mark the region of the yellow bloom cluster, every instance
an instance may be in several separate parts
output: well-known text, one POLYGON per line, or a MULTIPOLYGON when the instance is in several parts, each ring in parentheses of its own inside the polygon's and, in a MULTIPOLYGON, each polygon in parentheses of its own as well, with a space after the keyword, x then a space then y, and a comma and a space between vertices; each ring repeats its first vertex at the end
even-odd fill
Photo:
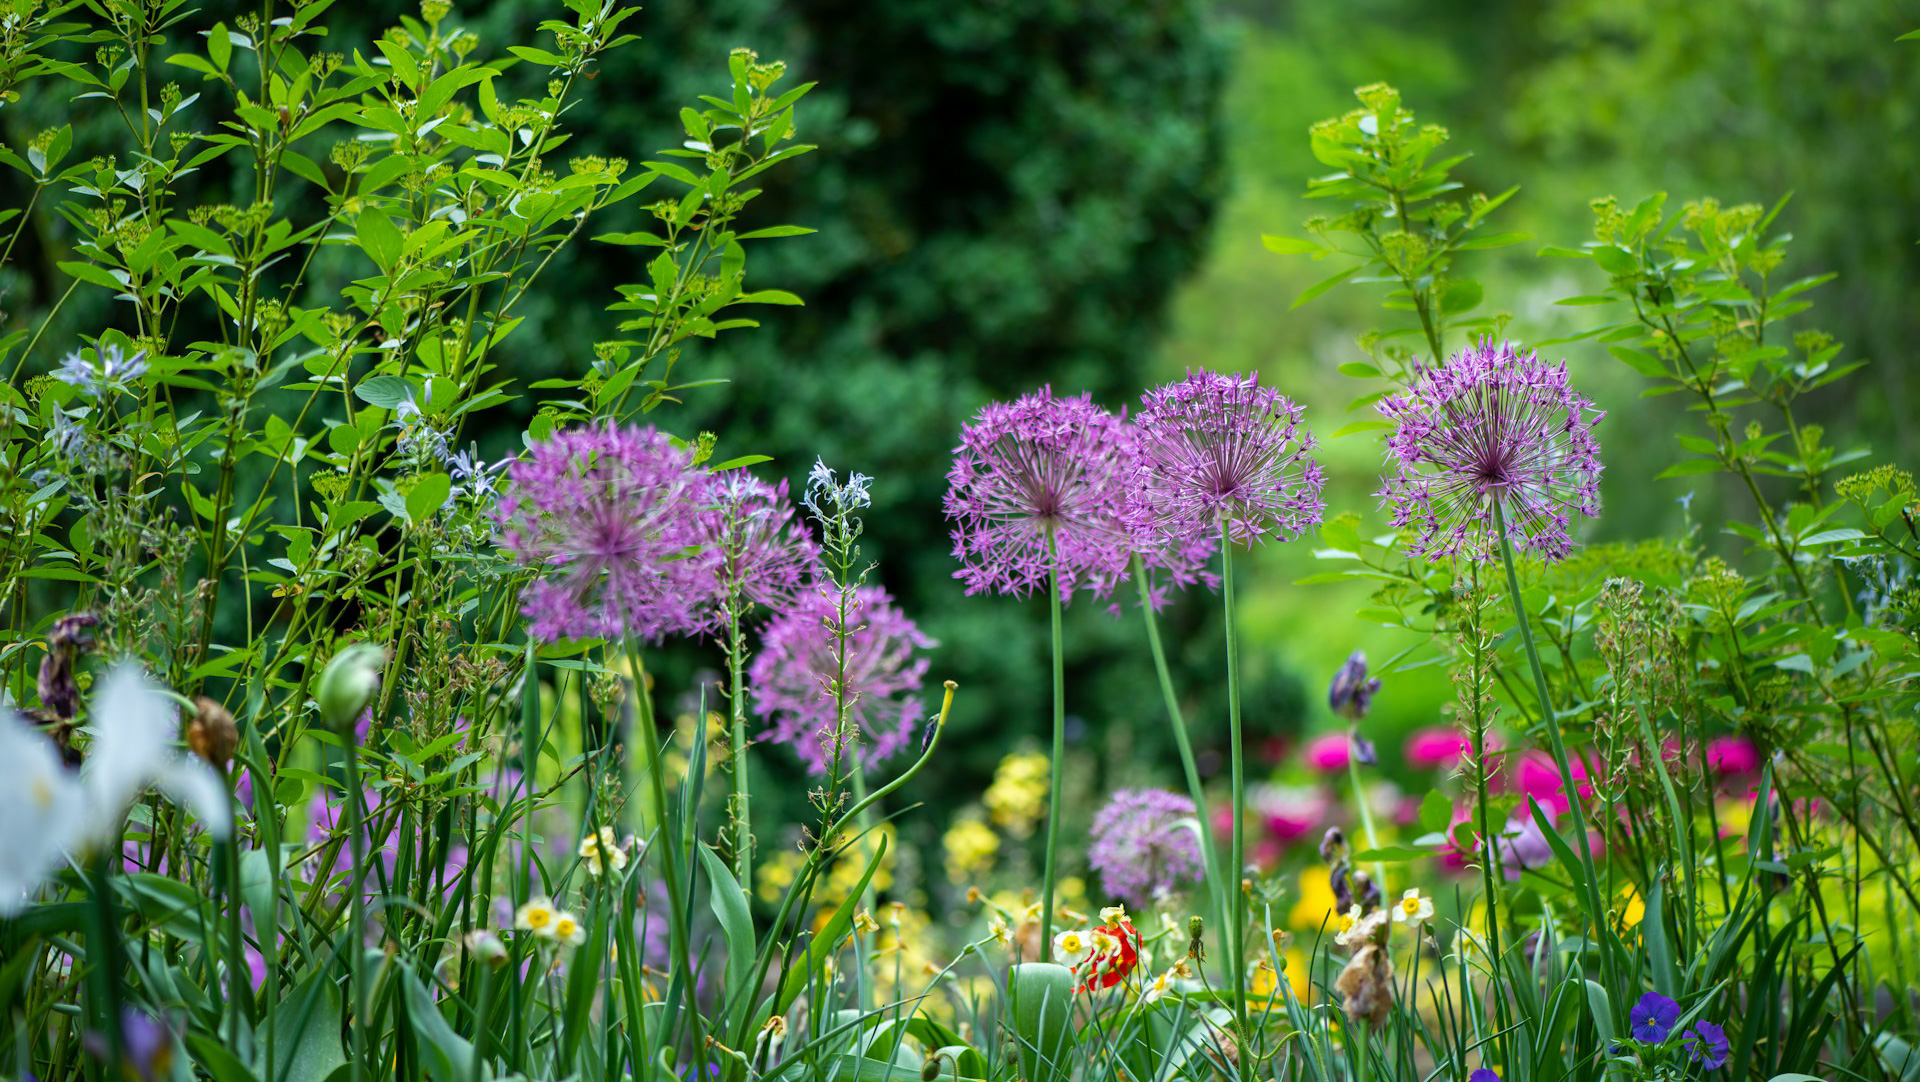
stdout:
POLYGON ((990 826, 976 818, 963 818, 954 823, 944 834, 942 841, 950 881, 957 885, 983 875, 991 869, 999 849, 1000 839, 990 826))
POLYGON ((995 824, 1015 835, 1023 837, 1030 833, 1044 811, 1049 784, 1049 757, 1040 753, 1012 753, 1001 760, 994 778, 983 798, 995 824))

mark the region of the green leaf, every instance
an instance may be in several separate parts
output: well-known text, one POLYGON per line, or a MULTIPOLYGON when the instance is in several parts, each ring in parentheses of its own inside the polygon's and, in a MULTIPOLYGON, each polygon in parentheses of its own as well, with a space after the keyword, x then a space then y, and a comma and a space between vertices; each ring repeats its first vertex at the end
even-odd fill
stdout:
POLYGON ((1481 303, 1484 293, 1482 285, 1476 280, 1461 280, 1449 283, 1441 297, 1441 312, 1449 315, 1470 311, 1481 303))
POLYGON ((1281 254, 1316 254, 1328 250, 1324 244, 1311 240, 1274 235, 1262 235, 1262 243, 1268 250, 1281 254))
POLYGON ((1828 544, 1844 541, 1865 539, 1868 535, 1858 529, 1848 528, 1841 528, 1823 531, 1798 540, 1799 545, 1805 547, 1828 544))
POLYGON ((1610 274, 1618 276, 1632 275, 1639 270, 1638 262, 1631 253, 1615 245, 1596 245, 1590 252, 1599 266, 1610 274))
POLYGON ((390 273, 398 262, 404 249, 405 237, 389 218, 378 210, 368 209, 361 212, 356 227, 356 234, 359 245, 383 273, 390 273))
POLYGON ((772 456, 761 454, 750 454, 733 458, 716 465, 709 467, 711 472, 723 472, 765 462, 772 461, 772 456))
POLYGON ((1296 297, 1289 309, 1296 309, 1316 298, 1355 275, 1362 267, 1355 266, 1321 281, 1309 287, 1296 297))
POLYGON ((1021 1077, 1029 1082, 1051 1082, 1066 1078, 1071 1062, 1067 1053, 1073 1038, 1073 972, 1055 963, 1033 962, 1014 965, 1009 977, 1008 990, 1021 1077))
POLYGON ((223 23, 218 22, 206 33, 209 58, 215 68, 224 73, 229 69, 233 44, 228 31, 223 23))
POLYGON ((324 968, 314 970, 282 1000, 268 1023, 276 1034, 276 1067, 272 1075, 287 1082, 322 1082, 348 1061, 341 1044, 342 1010, 333 972, 324 968))
POLYGON ((1395 863, 1427 858, 1434 855, 1430 850, 1403 846, 1382 846, 1377 848, 1360 851, 1353 854, 1352 860, 1356 863, 1395 863))
POLYGON ((355 396, 371 405, 385 409, 396 409, 404 402, 413 401, 412 386, 405 380, 396 376, 384 375, 371 377, 358 383, 354 389, 355 396))
POLYGON ((434 1082, 464 1082, 472 1076, 473 1049, 471 1043, 455 1034, 438 1007, 411 968, 402 965, 396 969, 401 975, 407 1003, 409 1030, 421 1052, 427 1074, 434 1082))
POLYGON ((726 973, 727 1003, 745 1009, 756 952, 755 933, 745 893, 738 881, 708 845, 700 844, 696 850, 710 883, 710 906, 721 927, 727 943, 726 973))
POLYGON ((1432 790, 1424 797, 1419 807, 1419 822, 1423 829, 1429 832, 1443 832, 1452 820, 1453 804, 1440 790, 1432 790))
POLYGON ((444 506, 451 492, 451 478, 446 474, 436 472, 419 477, 407 494, 405 504, 409 521, 416 523, 426 522, 444 506))

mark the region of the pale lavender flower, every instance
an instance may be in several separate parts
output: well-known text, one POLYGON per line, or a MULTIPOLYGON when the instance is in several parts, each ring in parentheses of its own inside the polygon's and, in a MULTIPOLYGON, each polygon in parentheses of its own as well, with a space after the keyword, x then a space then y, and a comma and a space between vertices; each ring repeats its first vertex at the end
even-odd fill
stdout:
POLYGON ((74 387, 87 397, 98 399, 109 393, 131 392, 148 370, 147 353, 143 350, 128 354, 116 343, 96 348, 94 359, 89 359, 79 352, 69 353, 51 376, 74 387))
POLYGON ((1159 901, 1176 890, 1198 880, 1203 868, 1196 831, 1185 820, 1192 820, 1196 810, 1190 798, 1165 790, 1118 790, 1096 815, 1090 830, 1089 866, 1099 874, 1105 894, 1142 909, 1159 901))
POLYGON ((879 587, 861 586, 846 596, 847 614, 842 622, 842 592, 837 585, 827 584, 805 590, 768 623, 749 672, 756 707, 773 725, 760 739, 789 745, 815 774, 825 774, 836 758, 844 772, 857 742, 863 766, 871 769, 906 747, 925 710, 919 692, 930 661, 919 653, 934 645, 879 587), (835 684, 842 681, 847 714, 845 730, 838 727, 835 684))
POLYGON ((710 617, 718 554, 700 547, 699 512, 708 505, 709 475, 693 466, 691 452, 677 447, 655 429, 606 426, 565 429, 531 448, 528 456, 509 466, 509 483, 494 514, 501 529, 500 544, 522 564, 544 572, 523 594, 522 610, 530 622, 529 633, 540 639, 635 636, 649 639, 701 630, 710 617))
POLYGON ((1229 376, 1194 370, 1183 380, 1146 392, 1136 423, 1141 436, 1127 514, 1136 533, 1170 542, 1219 535, 1224 525, 1233 541, 1249 545, 1268 536, 1292 540, 1321 520, 1323 472, 1310 453, 1316 442, 1302 421, 1303 408, 1258 383, 1257 375, 1229 376))
POLYGON ((1060 399, 1046 387, 1008 403, 992 403, 981 409, 964 429, 951 471, 944 510, 953 523, 953 554, 964 565, 954 576, 965 581, 967 594, 991 591, 1019 596, 1046 589, 1057 566, 1061 601, 1082 587, 1102 593, 1125 575, 1131 549, 1119 514, 1125 497, 1125 440, 1121 419, 1095 405, 1087 395, 1060 399))
POLYGON ((1550 366, 1535 352, 1520 354, 1510 345, 1486 340, 1451 357, 1443 367, 1421 371, 1407 393, 1382 399, 1378 409, 1397 427, 1387 440, 1390 472, 1378 494, 1391 509, 1393 526, 1413 532, 1409 554, 1426 558, 1462 555, 1485 561, 1498 551, 1493 509, 1499 504, 1511 543, 1551 561, 1571 553, 1570 515, 1598 516, 1601 466, 1592 427, 1604 414, 1571 388, 1565 364, 1550 366))
POLYGON ((700 516, 700 539, 718 554, 718 604, 730 598, 743 605, 760 604, 775 609, 785 607, 814 576, 820 561, 820 548, 804 525, 797 521, 784 479, 774 486, 739 471, 729 471, 716 476, 711 487, 712 504, 700 516))

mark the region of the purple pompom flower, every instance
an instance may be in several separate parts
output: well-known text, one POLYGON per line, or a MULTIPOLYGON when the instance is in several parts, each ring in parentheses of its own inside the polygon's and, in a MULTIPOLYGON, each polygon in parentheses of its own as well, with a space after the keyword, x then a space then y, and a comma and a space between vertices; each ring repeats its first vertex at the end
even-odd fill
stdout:
POLYGON ((737 470, 716 475, 710 487, 711 505, 700 515, 700 537, 718 556, 716 602, 737 599, 736 603, 761 604, 773 609, 783 608, 812 580, 819 565, 820 547, 796 516, 784 479, 774 486, 737 470))
POLYGON ((609 425, 560 430, 509 467, 509 483, 496 511, 501 545, 523 565, 541 569, 545 575, 528 586, 521 602, 533 636, 540 639, 635 636, 650 639, 702 630, 710 619, 719 553, 700 547, 699 512, 710 504, 707 474, 693 466, 692 455, 652 428, 620 428, 609 425))
POLYGON ((1316 443, 1302 421, 1303 409, 1270 388, 1259 387, 1257 375, 1231 376, 1196 370, 1181 381, 1145 393, 1136 424, 1141 438, 1127 514, 1135 532, 1166 543, 1219 536, 1224 524, 1233 540, 1247 545, 1270 536, 1291 540, 1318 523, 1323 513, 1321 468, 1309 453, 1316 443))
POLYGON ((1571 553, 1570 515, 1599 515, 1600 451, 1591 428, 1604 415, 1571 388, 1565 365, 1551 366, 1533 352, 1518 354, 1511 345, 1485 341, 1453 356, 1443 367, 1421 371, 1407 393, 1382 399, 1378 409, 1397 426, 1387 442, 1390 472, 1378 494, 1391 509, 1393 526, 1415 533, 1408 552, 1419 558, 1466 555, 1475 561, 1490 559, 1499 546, 1494 518, 1497 503, 1511 543, 1551 561, 1571 553))
POLYGON ((968 594, 990 591, 1021 596, 1046 588, 1057 566, 1062 602, 1083 587, 1102 593, 1125 574, 1131 551, 1121 517, 1126 481, 1127 441, 1120 418, 1096 406, 1087 395, 1060 399, 1046 387, 1008 403, 990 403, 963 430, 951 470, 944 511, 953 522, 953 554, 963 565, 954 577, 964 580, 968 594))
POLYGON ((815 774, 825 774, 837 757, 843 772, 850 763, 854 741, 861 742, 861 764, 869 770, 906 747, 926 709, 918 693, 930 662, 918 652, 935 645, 892 601, 883 588, 863 586, 851 593, 843 626, 841 589, 830 584, 806 590, 768 624, 749 674, 757 709, 773 723, 761 739, 790 745, 815 774), (841 630, 844 625, 844 694, 848 728, 837 733, 835 682, 842 680, 841 630))
POLYGON ((1701 1064, 1708 1069, 1717 1069, 1725 1063, 1729 1052, 1729 1043, 1722 1027, 1700 1019, 1683 1034, 1690 1061, 1701 1064))
POLYGON ((1202 872, 1202 859, 1195 831, 1180 822, 1195 817, 1195 806, 1189 798, 1166 790, 1123 790, 1115 792, 1093 821, 1087 862, 1099 874, 1105 893, 1139 909, 1147 907, 1178 888, 1198 880, 1202 872))
POLYGON ((1673 1000, 1656 992, 1646 992, 1630 1011, 1629 1017, 1632 1036, 1638 1041, 1650 1044, 1658 1044, 1667 1040, 1681 1013, 1678 1004, 1673 1000))

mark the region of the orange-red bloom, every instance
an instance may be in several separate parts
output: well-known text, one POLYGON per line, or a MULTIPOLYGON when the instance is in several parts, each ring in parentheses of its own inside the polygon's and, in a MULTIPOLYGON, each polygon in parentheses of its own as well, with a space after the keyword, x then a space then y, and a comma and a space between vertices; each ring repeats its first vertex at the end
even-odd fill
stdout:
POLYGON ((1073 969, 1082 977, 1081 991, 1110 988, 1122 982, 1138 967, 1140 936, 1128 918, 1122 916, 1113 923, 1094 929, 1092 936, 1095 946, 1095 952, 1073 969))

